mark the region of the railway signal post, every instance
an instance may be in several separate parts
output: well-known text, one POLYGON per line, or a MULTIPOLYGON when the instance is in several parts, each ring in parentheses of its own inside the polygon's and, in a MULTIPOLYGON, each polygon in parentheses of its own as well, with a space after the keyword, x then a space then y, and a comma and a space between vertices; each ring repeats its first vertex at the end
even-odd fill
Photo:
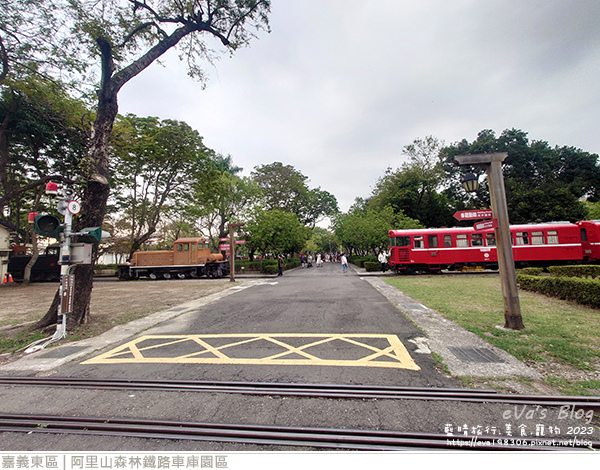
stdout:
POLYGON ((81 208, 80 203, 74 199, 74 191, 67 186, 60 191, 56 183, 49 182, 46 186, 46 194, 57 200, 57 211, 65 217, 63 223, 56 217, 52 215, 34 215, 34 225, 36 233, 42 236, 58 239, 60 243, 60 251, 59 262, 61 266, 56 332, 52 337, 39 340, 31 344, 25 352, 29 353, 37 351, 50 344, 66 337, 67 333, 67 315, 71 313, 74 299, 74 287, 75 279, 71 269, 77 264, 91 264, 92 260, 91 244, 99 243, 102 237, 101 227, 88 227, 79 232, 72 231, 73 216, 78 214, 81 208), (74 243, 72 237, 78 236, 81 243, 74 243))
POLYGON ((505 328, 519 330, 524 328, 520 307, 512 247, 504 182, 502 170, 502 163, 508 155, 506 152, 496 153, 458 156, 454 157, 454 164, 461 166, 486 165, 493 217, 498 220, 498 225, 495 229, 497 244, 497 251, 505 314, 505 328))

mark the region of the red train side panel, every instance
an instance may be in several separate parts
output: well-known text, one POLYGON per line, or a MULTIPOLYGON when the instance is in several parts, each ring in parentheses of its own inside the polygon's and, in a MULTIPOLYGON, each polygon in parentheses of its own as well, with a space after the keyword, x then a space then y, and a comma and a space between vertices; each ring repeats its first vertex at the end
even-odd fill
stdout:
MULTIPOLYGON (((442 269, 462 269, 466 267, 491 268, 497 268, 496 240, 494 230, 477 231, 468 227, 456 227, 454 228, 402 230, 390 230, 390 267, 399 272, 438 271, 442 269)), ((583 246, 581 238, 582 228, 586 229, 589 239, 599 243, 593 246, 589 241, 589 259, 597 255, 600 259, 600 224, 581 226, 578 224, 564 223, 531 224, 511 226, 511 233, 515 263, 518 267, 529 266, 545 266, 558 263, 580 262, 584 259, 583 246)))

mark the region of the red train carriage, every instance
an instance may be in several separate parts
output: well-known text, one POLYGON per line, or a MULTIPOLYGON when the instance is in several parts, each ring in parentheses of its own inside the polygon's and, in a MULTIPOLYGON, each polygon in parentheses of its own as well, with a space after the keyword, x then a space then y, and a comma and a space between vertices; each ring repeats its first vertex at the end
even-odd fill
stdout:
MULTIPOLYGON (((494 229, 478 231, 468 227, 402 230, 389 230, 390 250, 389 265, 396 272, 414 273, 423 272, 438 272, 443 269, 454 270, 472 270, 497 269, 496 239, 494 229)), ((573 224, 568 222, 520 225, 511 226, 511 234, 514 258, 516 267, 538 266, 587 262, 594 262, 600 259, 600 224, 595 221, 583 221, 573 224)))

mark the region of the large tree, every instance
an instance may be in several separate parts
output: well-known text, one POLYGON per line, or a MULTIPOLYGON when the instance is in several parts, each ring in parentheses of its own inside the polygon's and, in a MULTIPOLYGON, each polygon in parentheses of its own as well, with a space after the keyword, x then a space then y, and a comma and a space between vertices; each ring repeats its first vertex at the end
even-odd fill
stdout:
POLYGON ((347 213, 336 216, 333 225, 335 235, 345 250, 355 254, 363 254, 378 253, 382 250, 386 250, 389 244, 389 229, 405 229, 422 227, 419 221, 398 213, 390 206, 380 209, 370 207, 367 202, 359 198, 347 213))
POLYGON ((247 241, 251 250, 255 250, 259 252, 264 256, 269 253, 274 255, 281 254, 291 254, 299 252, 304 246, 310 234, 310 230, 301 223, 295 214, 275 209, 263 211, 264 210, 256 211, 253 217, 245 224, 244 229, 247 241))
POLYGON ((302 223, 313 227, 325 217, 332 216, 339 211, 336 198, 326 191, 319 188, 310 189, 307 183, 308 178, 291 165, 284 165, 280 162, 257 166, 251 174, 254 179, 262 189, 264 197, 264 204, 267 209, 276 209, 286 212, 294 213, 302 223))
POLYGON ((120 127, 119 151, 114 166, 114 179, 118 192, 114 197, 126 223, 130 247, 129 251, 130 255, 150 239, 156 231, 162 215, 170 208, 176 210, 184 206, 185 197, 190 191, 194 183, 200 180, 208 185, 212 182, 209 155, 213 152, 204 146, 201 135, 184 122, 169 120, 160 120, 155 117, 141 118, 129 114, 124 119, 120 127))
POLYGON ((381 210, 388 206, 392 207, 395 212, 420 221, 427 227, 438 227, 447 225, 452 223, 452 209, 442 189, 447 178, 440 155, 444 143, 432 136, 428 136, 423 139, 416 139, 410 144, 403 148, 403 155, 408 159, 399 169, 395 170, 388 168, 384 176, 379 179, 373 191, 372 197, 369 201, 369 205, 377 209, 381 210))
MULTIPOLYGON (((587 208, 582 200, 587 198, 595 202, 600 196, 600 168, 598 164, 598 155, 568 146, 558 146, 552 147, 545 141, 530 141, 525 131, 514 129, 506 129, 498 138, 492 130, 482 130, 472 143, 464 140, 448 147, 443 150, 448 172, 453 175, 454 184, 449 186, 453 188, 455 201, 459 198, 464 198, 459 181, 463 173, 470 170, 482 174, 486 169, 477 167, 471 169, 454 167, 451 162, 455 155, 501 152, 508 152, 503 168, 510 222, 515 223, 544 222, 561 220, 572 221, 584 219, 587 215, 587 208)), ((485 179, 471 204, 489 208, 489 194, 485 179)))
MULTIPOLYGON (((97 60, 100 66, 99 81, 97 85, 96 117, 92 125, 89 154, 84 165, 86 175, 80 222, 80 226, 101 226, 104 219, 109 194, 111 173, 109 165, 113 125, 118 112, 118 95, 123 86, 132 80, 171 49, 179 49, 181 58, 188 64, 189 74, 203 81, 204 77, 200 64, 202 60, 209 60, 212 52, 205 41, 207 37, 215 39, 230 51, 247 44, 254 36, 254 31, 268 27, 268 15, 270 8, 270 0, 197 0, 190 2, 167 0, 102 0, 92 3, 81 0, 72 0, 64 14, 73 15, 74 34, 78 39, 82 50, 87 51, 91 60, 97 60)), ((76 279, 74 313, 68 317, 68 326, 85 321, 89 306, 93 282, 93 266, 78 266, 75 271, 76 279)), ((55 309, 53 305, 40 325, 48 322, 48 317, 55 309)))

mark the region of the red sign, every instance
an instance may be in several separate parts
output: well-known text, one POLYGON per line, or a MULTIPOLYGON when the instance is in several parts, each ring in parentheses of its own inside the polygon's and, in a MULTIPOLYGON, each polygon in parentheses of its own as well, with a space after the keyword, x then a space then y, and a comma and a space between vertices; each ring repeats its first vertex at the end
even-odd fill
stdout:
POLYGON ((480 210, 472 210, 458 211, 454 214, 454 218, 458 220, 468 220, 481 219, 485 219, 493 217, 492 210, 490 209, 484 209, 480 210))
POLYGON ((233 243, 238 244, 245 244, 246 242, 246 240, 235 240, 235 242, 233 243))
POLYGON ((498 219, 495 218, 493 219, 480 222, 474 224, 473 228, 477 231, 481 231, 485 230, 494 229, 498 227, 498 219))
POLYGON ((229 251, 230 249, 230 244, 220 244, 219 247, 219 251, 229 251))

